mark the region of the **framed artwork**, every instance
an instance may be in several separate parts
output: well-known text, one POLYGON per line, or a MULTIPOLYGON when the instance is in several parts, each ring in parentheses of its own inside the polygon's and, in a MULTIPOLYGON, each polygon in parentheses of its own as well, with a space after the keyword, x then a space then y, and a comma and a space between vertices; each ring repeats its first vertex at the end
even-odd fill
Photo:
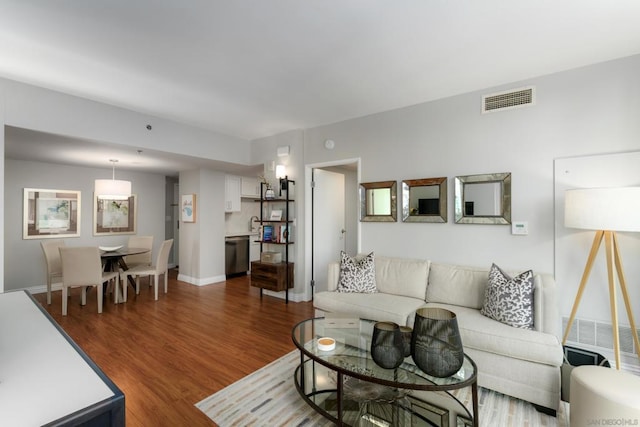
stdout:
POLYGON ((196 194, 187 194, 181 196, 181 220, 185 222, 196 223, 196 194))
POLYGON ((99 199, 94 194, 94 226, 93 235, 136 234, 137 215, 136 195, 132 195, 127 199, 123 200, 103 199, 99 199))
POLYGON ((24 188, 23 197, 23 239, 33 239, 75 237, 80 237, 81 201, 81 192, 72 190, 40 189, 24 188))
POLYGON ((282 210, 272 210, 270 216, 270 220, 273 221, 280 221, 282 218, 282 210))

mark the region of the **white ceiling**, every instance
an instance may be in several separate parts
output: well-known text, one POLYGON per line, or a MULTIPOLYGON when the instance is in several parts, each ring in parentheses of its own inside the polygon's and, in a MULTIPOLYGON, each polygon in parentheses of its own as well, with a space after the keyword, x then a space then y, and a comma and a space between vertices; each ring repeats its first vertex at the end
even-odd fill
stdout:
POLYGON ((116 169, 124 169, 147 173, 154 173, 169 176, 178 176, 179 171, 186 171, 200 168, 224 171, 230 173, 248 176, 255 176, 263 172, 263 165, 248 166, 145 149, 139 151, 118 145, 45 133, 6 125, 5 130, 5 157, 12 159, 97 168, 113 168, 110 159, 117 160, 116 169))
POLYGON ((107 0, 0 0, 0 76, 56 90, 247 139, 254 139, 294 129, 304 129, 604 61, 640 53, 640 2, 636 0, 395 0, 107 0))

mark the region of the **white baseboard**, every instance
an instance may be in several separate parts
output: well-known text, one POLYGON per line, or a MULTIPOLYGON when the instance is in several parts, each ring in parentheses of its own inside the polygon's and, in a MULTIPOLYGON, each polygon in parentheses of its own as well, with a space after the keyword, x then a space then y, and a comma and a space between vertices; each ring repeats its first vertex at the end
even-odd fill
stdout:
MULTIPOLYGON (((303 294, 297 293, 293 293, 290 289, 289 294, 289 301, 292 302, 301 302, 308 301, 304 299, 305 295, 303 294)), ((286 294, 284 291, 278 292, 263 289, 263 294, 275 297, 284 300, 286 299, 286 294)))
POLYGON ((212 284, 222 282, 226 280, 226 276, 224 275, 215 276, 207 278, 197 278, 189 276, 182 274, 178 274, 177 279, 184 282, 194 285, 199 286, 203 286, 212 284))
MULTIPOLYGON (((46 284, 42 284, 44 285, 37 285, 29 287, 16 289, 10 291, 17 291, 26 290, 30 292, 31 294, 35 294, 46 293, 46 284)), ((58 283, 53 283, 52 286, 52 291, 59 291, 62 289, 62 285, 59 281, 58 283)), ((170 269, 175 268, 175 264, 169 264, 168 267, 170 269)))
MULTIPOLYGON (((224 275, 215 276, 207 278, 199 279, 179 273, 177 279, 184 282, 197 286, 204 286, 222 282, 226 280, 226 276, 224 275)), ((310 300, 306 299, 304 293, 296 293, 289 291, 289 301, 296 302, 305 302, 310 300)), ((26 288, 18 289, 15 290, 26 290, 33 294, 46 293, 46 285, 39 285, 26 288)), ((276 292, 267 290, 263 290, 264 294, 285 300, 285 292, 276 292)), ((59 291, 63 288, 60 283, 54 283, 52 286, 52 291, 59 291)))
MULTIPOLYGON (((36 285, 34 286, 10 290, 9 292, 22 291, 27 291, 32 294, 37 294, 46 293, 47 289, 46 284, 44 285, 36 285)), ((55 283, 53 284, 52 285, 52 291, 59 291, 62 289, 62 285, 59 283, 55 283)))

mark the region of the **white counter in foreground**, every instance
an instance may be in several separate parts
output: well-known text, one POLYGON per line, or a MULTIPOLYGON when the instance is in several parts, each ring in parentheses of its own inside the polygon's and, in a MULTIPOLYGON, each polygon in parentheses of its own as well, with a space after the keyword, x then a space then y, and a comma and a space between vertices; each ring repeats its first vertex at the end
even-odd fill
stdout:
POLYGON ((53 426, 76 425, 125 426, 124 394, 70 338, 27 292, 0 293, 0 426, 36 426, 49 425, 53 426))

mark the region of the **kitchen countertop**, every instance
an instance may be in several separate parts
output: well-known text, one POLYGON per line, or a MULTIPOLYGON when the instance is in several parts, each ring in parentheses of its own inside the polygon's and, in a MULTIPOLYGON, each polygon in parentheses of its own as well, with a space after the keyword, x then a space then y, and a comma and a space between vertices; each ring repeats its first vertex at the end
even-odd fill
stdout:
POLYGON ((230 232, 225 234, 225 237, 229 237, 246 236, 256 236, 260 234, 256 231, 254 232, 248 231, 244 231, 246 232, 230 232))

